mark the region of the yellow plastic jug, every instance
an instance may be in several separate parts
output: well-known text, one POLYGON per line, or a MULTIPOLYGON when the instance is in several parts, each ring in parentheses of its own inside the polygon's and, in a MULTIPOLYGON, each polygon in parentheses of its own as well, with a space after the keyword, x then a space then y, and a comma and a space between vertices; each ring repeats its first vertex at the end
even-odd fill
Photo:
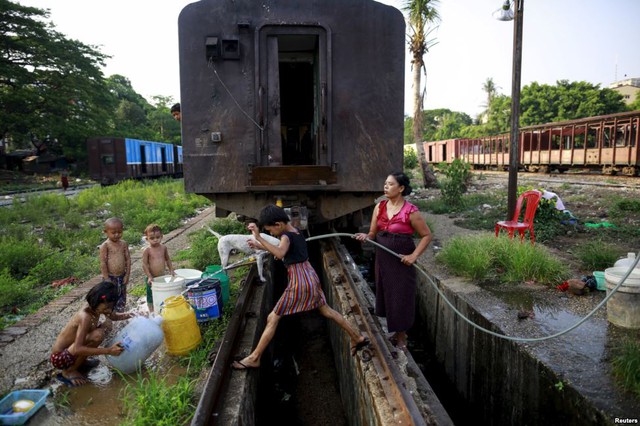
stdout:
POLYGON ((180 356, 185 355, 198 346, 202 340, 200 330, 197 324, 195 311, 182 295, 168 297, 164 302, 164 306, 161 314, 163 318, 162 325, 163 332, 168 354, 180 356))

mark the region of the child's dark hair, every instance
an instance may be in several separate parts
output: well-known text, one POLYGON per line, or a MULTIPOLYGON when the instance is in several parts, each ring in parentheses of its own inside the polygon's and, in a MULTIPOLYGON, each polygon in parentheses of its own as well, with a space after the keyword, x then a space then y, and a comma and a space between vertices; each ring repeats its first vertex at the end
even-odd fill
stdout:
POLYGON ((104 226, 105 229, 112 227, 116 227, 118 226, 123 227, 124 225, 122 220, 116 217, 111 217, 105 221, 104 226))
POLYGON ((171 113, 175 112, 179 112, 181 111, 181 107, 180 103, 176 103, 171 107, 170 111, 171 113))
POLYGON ((86 295, 86 299, 91 309, 95 311, 101 303, 111 303, 115 304, 118 299, 118 293, 116 285, 109 281, 103 281, 93 287, 86 295))
POLYGON ((262 226, 268 225, 270 226, 274 225, 278 222, 288 223, 290 220, 284 209, 273 204, 270 204, 261 209, 259 216, 259 225, 262 226))
POLYGON ((404 196, 411 194, 412 190, 412 188, 410 184, 410 180, 404 173, 400 172, 394 172, 390 174, 390 175, 394 177, 400 186, 404 186, 404 189, 401 195, 404 196))

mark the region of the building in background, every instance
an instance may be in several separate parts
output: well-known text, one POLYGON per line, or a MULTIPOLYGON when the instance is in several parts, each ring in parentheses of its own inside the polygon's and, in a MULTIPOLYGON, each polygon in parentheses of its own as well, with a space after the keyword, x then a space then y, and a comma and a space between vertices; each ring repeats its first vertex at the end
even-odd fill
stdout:
POLYGON ((635 101, 637 95, 640 91, 640 78, 626 78, 628 79, 621 80, 611 84, 608 88, 615 90, 623 96, 625 104, 629 105, 635 101))

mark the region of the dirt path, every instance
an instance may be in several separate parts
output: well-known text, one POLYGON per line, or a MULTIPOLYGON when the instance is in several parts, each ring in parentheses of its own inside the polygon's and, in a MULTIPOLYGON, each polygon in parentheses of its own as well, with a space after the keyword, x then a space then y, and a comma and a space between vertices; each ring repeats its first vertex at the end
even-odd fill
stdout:
MULTIPOLYGON (((9 390, 42 388, 48 384, 54 372, 49 361, 50 350, 59 332, 74 313, 85 304, 84 297, 90 288, 101 281, 101 277, 97 276, 77 286, 65 295, 53 301, 35 313, 28 316, 12 326, 0 331, 0 390, 3 394, 9 390)), ((215 217, 215 208, 210 207, 189 220, 184 226, 167 234, 163 240, 172 254, 188 246, 187 235, 215 217)), ((141 249, 136 247, 131 254, 132 261, 131 284, 142 283, 141 249)), ((133 308, 133 298, 128 299, 128 308, 133 308)))

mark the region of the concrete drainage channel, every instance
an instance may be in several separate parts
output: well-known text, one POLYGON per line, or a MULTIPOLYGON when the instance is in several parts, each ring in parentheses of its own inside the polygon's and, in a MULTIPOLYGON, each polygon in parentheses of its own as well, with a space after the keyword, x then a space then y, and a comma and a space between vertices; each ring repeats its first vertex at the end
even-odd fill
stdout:
MULTIPOLYGON (((425 278, 419 274, 419 323, 415 328, 420 330, 420 344, 426 352, 429 364, 427 377, 443 396, 446 407, 457 407, 449 411, 457 423, 464 424, 472 420, 474 424, 528 424, 532 425, 553 424, 599 425, 620 423, 616 419, 637 419, 640 412, 640 405, 637 399, 619 389, 612 381, 607 349, 619 335, 634 335, 635 331, 614 327, 601 316, 594 318, 563 336, 542 342, 528 343, 510 341, 481 332, 459 318, 425 278)), ((582 318, 558 308, 534 306, 535 319, 525 322, 514 321, 517 309, 484 289, 458 279, 451 279, 441 282, 434 279, 446 298, 464 315, 476 324, 497 333, 512 336, 539 337, 551 335, 566 329, 582 318)))

